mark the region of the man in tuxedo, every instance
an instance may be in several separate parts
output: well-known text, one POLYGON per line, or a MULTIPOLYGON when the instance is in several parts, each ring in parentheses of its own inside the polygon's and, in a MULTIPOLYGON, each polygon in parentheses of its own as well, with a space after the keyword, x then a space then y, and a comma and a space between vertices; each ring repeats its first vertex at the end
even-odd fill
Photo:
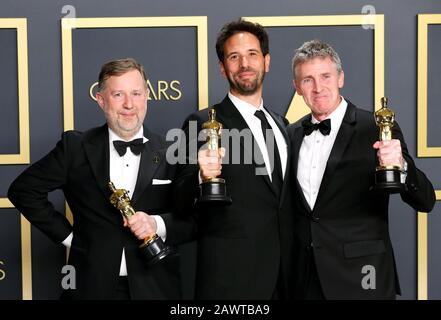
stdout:
MULTIPOLYGON (((287 182, 290 152, 286 130, 287 120, 265 107, 262 98, 262 89, 265 73, 269 71, 270 61, 267 32, 260 25, 241 20, 226 24, 217 37, 216 48, 221 75, 229 81, 230 89, 223 101, 211 107, 216 111, 216 120, 223 124, 223 137, 229 136, 222 144, 226 147, 216 150, 200 149, 197 155, 190 154, 189 162, 181 168, 176 184, 177 203, 188 212, 193 212, 198 222, 197 261, 195 299, 280 299, 289 297, 289 287, 292 268, 292 215, 287 182), (232 199, 232 205, 218 206, 213 203, 193 206, 194 200, 199 198, 199 185, 205 178, 217 176, 225 179, 227 193, 232 199)), ((208 120, 208 110, 203 110, 190 115, 184 123, 185 139, 189 147, 191 136, 197 136, 203 123, 208 120), (190 131, 196 127, 196 133, 190 131)))
POLYGON ((294 86, 312 112, 288 128, 293 154, 291 165, 293 178, 292 183, 296 209, 295 213, 296 263, 296 297, 310 299, 394 299, 400 291, 393 251, 388 228, 388 212, 389 194, 372 191, 376 166, 396 166, 402 169, 401 179, 407 188, 400 194, 402 199, 416 210, 426 212, 432 211, 435 201, 433 186, 424 174, 418 169, 410 156, 401 131, 397 123, 393 126, 392 141, 378 141, 379 130, 376 126, 373 113, 360 109, 339 94, 344 84, 344 74, 338 54, 327 44, 317 39, 305 43, 296 51, 293 61, 294 86))
POLYGON ((178 224, 172 223, 170 200, 171 182, 174 178, 175 168, 167 163, 165 156, 167 146, 165 140, 143 126, 147 108, 148 90, 143 66, 132 59, 120 59, 104 64, 99 75, 97 101, 106 118, 106 125, 83 132, 72 130, 63 133, 61 139, 50 153, 24 171, 11 185, 8 194, 9 199, 28 220, 56 243, 62 243, 70 249, 68 263, 76 269, 76 288, 63 290, 63 298, 78 299, 180 299, 179 261, 176 256, 168 257, 149 267, 138 249, 142 239, 156 233, 170 245, 181 241, 178 224), (138 211, 128 219, 123 219, 120 213, 109 201, 111 191, 107 185, 111 180, 117 189, 127 189, 133 208, 138 211), (70 224, 63 213, 57 212, 48 199, 48 193, 56 189, 61 189, 72 212, 74 223, 70 224))

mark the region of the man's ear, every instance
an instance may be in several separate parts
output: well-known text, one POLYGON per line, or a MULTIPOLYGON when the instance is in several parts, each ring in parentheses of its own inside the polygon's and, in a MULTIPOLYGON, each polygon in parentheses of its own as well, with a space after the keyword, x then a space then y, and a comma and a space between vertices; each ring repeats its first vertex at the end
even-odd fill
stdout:
POLYGON ((221 75, 225 78, 227 78, 226 72, 223 62, 220 61, 218 62, 221 75))
POLYGON ((270 59, 270 54, 268 54, 270 53, 266 54, 264 58, 265 60, 265 72, 269 72, 270 68, 270 63, 271 57, 270 59))
POLYGON ((99 106, 103 111, 104 109, 104 99, 100 92, 97 92, 96 95, 97 102, 99 106))
POLYGON ((296 85, 296 80, 292 80, 293 85, 294 89, 298 95, 303 96, 302 92, 299 85, 296 85))
POLYGON ((344 84, 344 71, 342 70, 339 75, 338 81, 338 85, 339 89, 343 88, 344 84))

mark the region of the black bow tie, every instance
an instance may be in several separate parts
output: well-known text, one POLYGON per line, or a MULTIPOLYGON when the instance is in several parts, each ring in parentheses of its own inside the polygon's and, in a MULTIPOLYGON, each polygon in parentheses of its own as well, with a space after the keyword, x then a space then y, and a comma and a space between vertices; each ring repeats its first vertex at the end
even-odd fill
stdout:
POLYGON ((117 140, 113 141, 113 144, 119 155, 122 156, 126 153, 127 147, 130 147, 131 151, 136 155, 140 154, 142 150, 143 146, 143 138, 139 138, 128 142, 117 140))
POLYGON ((307 120, 303 120, 302 124, 304 131, 304 135, 310 135, 313 131, 318 129, 323 135, 329 135, 329 134, 331 130, 331 119, 327 119, 323 121, 318 123, 314 123, 314 125, 311 121, 307 120))

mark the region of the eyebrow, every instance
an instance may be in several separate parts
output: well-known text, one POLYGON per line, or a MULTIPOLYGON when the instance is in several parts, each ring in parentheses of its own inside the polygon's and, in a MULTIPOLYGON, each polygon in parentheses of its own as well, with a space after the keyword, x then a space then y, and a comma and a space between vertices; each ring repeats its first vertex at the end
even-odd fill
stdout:
MULTIPOLYGON (((258 52, 256 53, 262 52, 259 49, 255 48, 251 48, 246 51, 248 52, 258 52)), ((232 55, 237 54, 241 54, 237 51, 234 51, 226 55, 227 58, 231 56, 232 55)))

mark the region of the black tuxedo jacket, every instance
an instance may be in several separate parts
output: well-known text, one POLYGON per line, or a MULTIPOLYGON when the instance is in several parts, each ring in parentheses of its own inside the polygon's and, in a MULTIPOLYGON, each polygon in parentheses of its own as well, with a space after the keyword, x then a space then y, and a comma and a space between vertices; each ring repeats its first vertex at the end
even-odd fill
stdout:
MULTIPOLYGON (((11 185, 8 194, 9 199, 26 218, 55 242, 60 244, 73 230, 73 239, 68 263, 76 268, 76 290, 66 290, 63 294, 66 298, 87 299, 111 299, 117 285, 123 247, 125 251, 131 297, 135 299, 180 299, 179 258, 172 258, 154 267, 147 267, 140 256, 138 247, 140 243, 128 228, 124 228, 121 214, 108 202, 111 192, 108 188, 109 176, 109 148, 108 127, 105 125, 85 132, 71 131, 63 133, 61 139, 50 153, 24 171, 11 185), (73 215, 74 223, 72 227, 63 214, 56 211, 48 199, 48 193, 56 189, 62 189, 73 215)), ((132 199, 132 205, 135 210, 155 214, 159 214, 163 217, 167 227, 167 243, 172 244, 182 241, 180 227, 171 222, 173 216, 169 213, 171 184, 159 185, 152 185, 152 179, 174 180, 175 168, 167 164, 165 157, 166 147, 165 140, 144 128, 144 134, 149 140, 143 147, 136 187, 132 199)))
MULTIPOLYGON (((306 283, 310 270, 310 255, 314 255, 317 270, 324 295, 328 299, 392 299, 400 292, 393 251, 388 228, 388 212, 389 196, 385 194, 376 194, 368 190, 374 183, 374 174, 377 163, 376 151, 372 146, 378 139, 378 130, 372 113, 357 108, 348 101, 348 107, 328 160, 315 205, 313 211, 309 208, 297 179, 298 156, 303 137, 302 120, 311 118, 310 114, 292 125, 288 129, 292 145, 292 168, 293 196, 296 206, 295 227, 296 249, 296 298, 304 297, 306 283), (363 289, 362 282, 364 276, 373 276, 370 266, 374 266, 375 270, 375 289, 363 289)), ((429 180, 416 166, 409 154, 400 127, 396 123, 393 129, 393 137, 401 141, 402 153, 408 164, 408 173, 406 181, 408 191, 401 193, 402 199, 416 210, 424 212, 432 211, 435 201, 434 190, 429 180)))
MULTIPOLYGON (((287 181, 289 176, 289 146, 285 119, 269 111, 286 139, 288 147, 288 158, 287 169, 281 194, 277 193, 267 175, 256 175, 256 164, 253 157, 253 143, 257 146, 253 138, 247 142, 242 139, 231 138, 229 151, 223 161, 221 177, 226 180, 227 193, 232 197, 233 205, 221 207, 209 207, 190 209, 199 194, 199 168, 196 162, 196 148, 191 148, 194 152, 189 155, 194 164, 186 165, 178 175, 176 186, 176 196, 180 211, 193 212, 198 222, 198 242, 196 284, 195 294, 197 299, 270 299, 275 290, 279 275, 281 280, 280 292, 285 298, 289 295, 292 267, 293 219, 287 181), (240 164, 232 164, 232 160, 239 157, 240 152, 240 164), (235 155, 231 150, 232 144, 236 144, 235 155), (251 159, 247 165, 245 158, 251 159)), ((216 110, 216 119, 227 129, 249 129, 245 121, 227 96, 221 103, 212 107, 216 110)), ((193 134, 189 132, 189 128, 197 129, 198 134, 204 122, 208 120, 208 110, 203 110, 190 115, 185 122, 186 139, 190 139, 193 134)), ((260 150, 256 147, 255 153, 261 157, 260 150)), ((198 146, 206 142, 202 141, 198 146)), ((196 141, 192 140, 189 145, 196 141)))

